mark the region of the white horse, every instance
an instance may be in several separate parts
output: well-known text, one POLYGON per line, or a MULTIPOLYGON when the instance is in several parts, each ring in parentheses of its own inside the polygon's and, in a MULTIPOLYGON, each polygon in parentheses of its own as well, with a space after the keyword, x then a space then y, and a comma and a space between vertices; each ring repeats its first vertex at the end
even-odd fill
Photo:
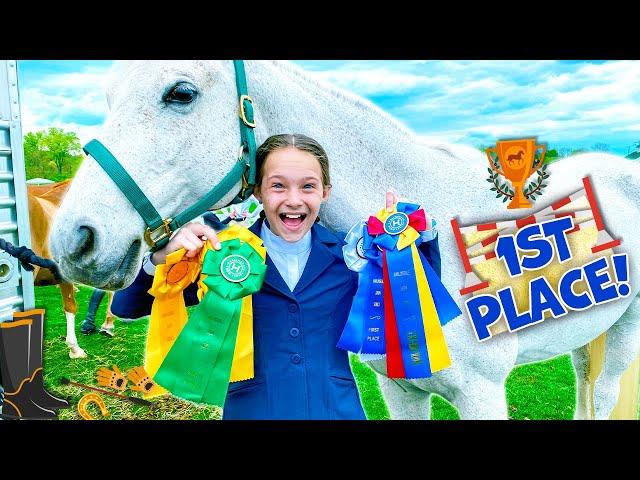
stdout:
MULTIPOLYGON (((443 282, 455 296, 464 283, 464 273, 449 223, 455 215, 465 224, 513 218, 529 211, 510 212, 497 202, 485 183, 487 161, 478 150, 463 146, 422 144, 414 133, 366 100, 315 79, 296 66, 287 62, 247 61, 246 67, 249 92, 256 104, 256 137, 258 144, 271 134, 297 132, 312 136, 325 147, 331 162, 332 197, 320 214, 326 226, 343 232, 382 206, 386 187, 395 187, 400 195, 421 203, 438 222, 443 282)), ((110 111, 99 139, 115 155, 164 217, 172 217, 201 197, 233 167, 240 143, 235 78, 232 61, 137 61, 116 66, 107 94, 110 111), (183 104, 166 97, 179 84, 183 104)), ((431 392, 439 394, 456 406, 462 419, 508 418, 504 382, 514 365, 548 359, 572 351, 578 379, 577 419, 587 416, 586 371, 586 344, 607 331, 605 364, 595 387, 595 417, 606 419, 617 401, 620 376, 635 358, 640 347, 640 274, 631 260, 629 297, 513 333, 506 333, 479 344, 467 319, 459 317, 444 327, 453 365, 423 381, 393 381, 384 376, 384 362, 372 362, 392 418, 428 419, 431 392)), ((93 159, 85 159, 59 211, 51 238, 52 251, 63 272, 71 280, 109 289, 124 288, 133 281, 147 247, 143 239, 144 223, 130 203, 93 159)), ((553 202, 579 189, 583 177, 590 174, 609 233, 624 240, 619 251, 629 253, 632 260, 640 250, 640 236, 635 228, 640 211, 640 166, 614 155, 598 153, 575 156, 550 165, 551 178, 543 202, 553 202)), ((240 183, 216 204, 218 208, 230 202, 240 187, 240 183)))

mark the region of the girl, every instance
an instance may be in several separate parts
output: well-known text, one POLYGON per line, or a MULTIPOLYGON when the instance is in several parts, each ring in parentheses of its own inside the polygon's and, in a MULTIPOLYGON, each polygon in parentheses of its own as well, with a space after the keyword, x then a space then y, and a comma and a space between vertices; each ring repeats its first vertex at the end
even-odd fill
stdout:
MULTIPOLYGON (((257 174, 255 195, 263 205, 265 218, 259 220, 249 229, 263 240, 267 253, 265 279, 261 290, 253 295, 255 378, 230 384, 223 412, 223 419, 365 419, 346 351, 336 347, 348 316, 357 287, 358 276, 345 266, 342 251, 344 234, 338 235, 317 223, 320 205, 328 200, 331 190, 328 159, 324 150, 315 140, 300 134, 271 136, 256 150, 257 174)), ((130 287, 116 293, 112 307, 113 314, 130 318, 148 315, 154 298, 146 292, 151 286, 154 266, 165 261, 167 254, 184 247, 189 257, 197 255, 203 245, 202 236, 209 238, 216 249, 221 247, 214 231, 206 225, 192 222, 181 229, 164 248, 145 260, 143 269, 130 287)), ((440 256, 436 238, 421 245, 421 251, 440 276, 440 256)), ((185 289, 186 305, 197 304, 196 285, 185 289)), ((387 209, 395 204, 395 195, 387 193, 387 209)))

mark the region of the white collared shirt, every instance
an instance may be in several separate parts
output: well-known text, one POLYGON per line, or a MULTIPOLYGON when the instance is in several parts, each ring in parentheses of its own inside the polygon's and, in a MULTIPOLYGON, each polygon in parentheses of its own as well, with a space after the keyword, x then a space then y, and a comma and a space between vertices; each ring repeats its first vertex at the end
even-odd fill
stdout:
POLYGON ((261 227, 261 237, 268 254, 280 274, 291 291, 293 292, 303 272, 309 257, 311 249, 311 231, 309 230, 301 239, 296 242, 288 242, 275 234, 270 230, 265 220, 261 227))

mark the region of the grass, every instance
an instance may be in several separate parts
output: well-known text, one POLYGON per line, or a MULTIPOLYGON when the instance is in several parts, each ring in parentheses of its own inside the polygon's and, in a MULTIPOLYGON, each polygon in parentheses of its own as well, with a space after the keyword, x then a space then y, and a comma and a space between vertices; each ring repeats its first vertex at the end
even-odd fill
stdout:
MULTIPOLYGON (((60 419, 82 419, 75 407, 82 396, 91 391, 68 385, 63 386, 58 383, 61 377, 97 387, 96 373, 100 367, 116 365, 124 372, 143 363, 143 355, 148 319, 144 318, 131 323, 116 321, 116 335, 112 339, 98 334, 86 336, 79 333, 79 326, 85 315, 91 290, 82 286, 77 294, 78 310, 76 329, 80 345, 88 354, 87 358, 74 360, 68 359, 68 349, 65 343, 66 324, 58 288, 54 286, 36 287, 36 307, 46 309, 44 357, 44 374, 45 382, 50 391, 68 399, 74 408, 60 410, 60 419)), ((565 355, 549 361, 517 367, 511 372, 506 384, 509 418, 518 420, 557 419, 572 419, 575 405, 575 378, 569 356, 565 355)), ((110 419, 219 419, 222 413, 218 407, 198 405, 169 396, 153 399, 154 408, 139 406, 113 397, 102 395, 110 412, 110 419)), ((352 355, 351 362, 367 418, 377 420, 388 419, 389 415, 373 371, 352 355)), ((432 418, 438 420, 458 419, 458 413, 452 405, 441 397, 432 395, 432 418)), ((96 325, 100 326, 105 316, 106 298, 98 311, 96 325)), ((94 404, 88 408, 94 417, 100 416, 98 407, 94 404)), ((140 396, 137 392, 126 390, 127 395, 140 396)))
MULTIPOLYGON (((555 359, 544 362, 516 367, 507 378, 506 387, 509 419, 522 420, 572 419, 575 406, 575 376, 569 355, 564 355, 555 359)), ((352 356, 351 362, 361 394, 364 409, 368 418, 378 420, 389 419, 389 412, 381 396, 375 375, 371 369, 352 356)), ((435 420, 450 420, 459 419, 458 411, 441 396, 433 395, 431 402, 431 418, 435 420)))
MULTIPOLYGON (((73 408, 59 410, 59 419, 82 419, 76 407, 80 399, 92 391, 75 386, 59 384, 60 378, 65 377, 72 381, 98 387, 96 373, 102 367, 110 368, 115 364, 124 373, 134 367, 142 365, 148 318, 141 319, 131 323, 116 321, 116 336, 111 338, 96 334, 86 336, 79 333, 79 325, 85 316, 91 290, 82 286, 76 297, 79 306, 76 323, 76 332, 80 346, 88 353, 87 358, 71 360, 68 356, 68 348, 65 343, 66 329, 66 321, 62 307, 59 289, 55 286, 36 287, 36 308, 46 308, 44 355, 44 377, 46 386, 52 393, 68 399, 73 408)), ((126 419, 221 419, 221 411, 218 407, 198 405, 167 395, 150 400, 154 403, 153 408, 137 405, 127 401, 101 394, 110 413, 109 419, 117 420, 126 419)), ((99 328, 106 315, 106 297, 97 313, 96 324, 99 328)), ((99 409, 94 403, 87 408, 93 417, 101 418, 99 409)), ((140 396, 140 394, 128 389, 124 393, 129 396, 140 396)))

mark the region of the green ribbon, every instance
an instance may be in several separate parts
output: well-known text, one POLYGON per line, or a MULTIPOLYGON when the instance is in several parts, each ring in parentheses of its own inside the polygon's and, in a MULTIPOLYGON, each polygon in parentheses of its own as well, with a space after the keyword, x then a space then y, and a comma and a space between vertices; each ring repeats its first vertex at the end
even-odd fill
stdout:
POLYGON ((202 281, 209 289, 192 313, 154 377, 155 381, 177 397, 198 403, 204 403, 223 406, 227 393, 242 305, 242 298, 257 291, 261 288, 266 269, 263 258, 248 244, 237 239, 222 242, 221 251, 208 250, 205 255, 201 271, 207 277, 202 281), (237 267, 249 266, 248 277, 241 279, 247 271, 237 267), (239 275, 235 278, 228 272, 235 273, 239 275))

